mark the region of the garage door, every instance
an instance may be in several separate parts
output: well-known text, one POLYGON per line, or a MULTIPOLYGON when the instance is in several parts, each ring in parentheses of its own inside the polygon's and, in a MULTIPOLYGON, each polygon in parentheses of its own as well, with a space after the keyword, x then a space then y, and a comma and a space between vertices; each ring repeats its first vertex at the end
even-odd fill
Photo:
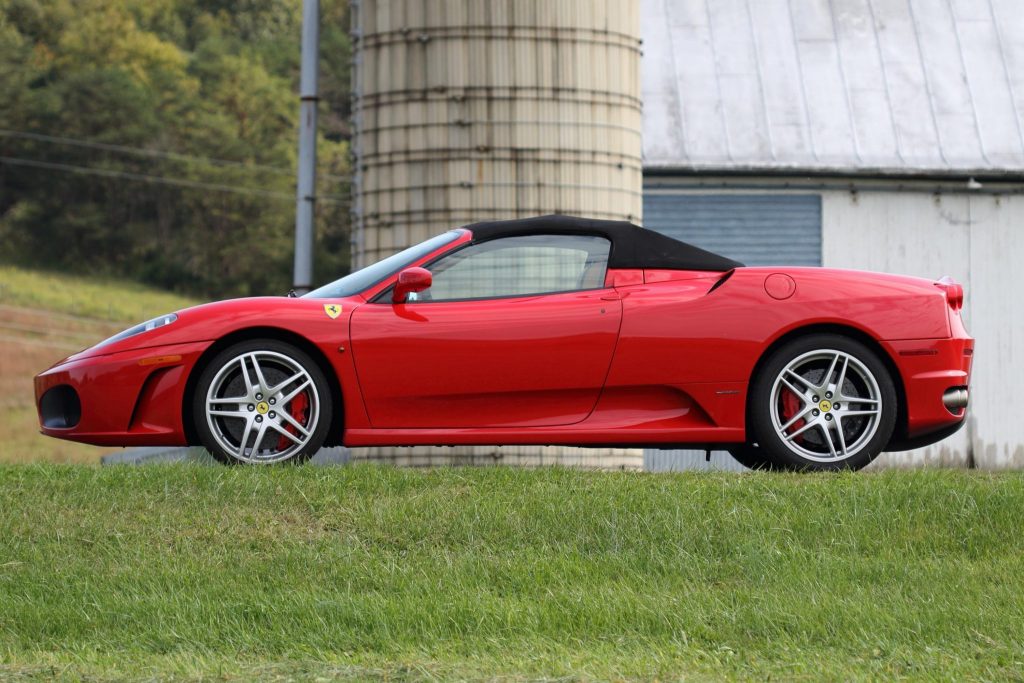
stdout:
MULTIPOLYGON (((820 266, 822 262, 821 247, 821 196, 812 194, 697 194, 675 190, 646 187, 643 200, 644 226, 749 265, 783 265, 820 266)), ((703 469, 744 470, 726 452, 713 452, 708 462, 703 451, 681 450, 666 451, 649 449, 644 452, 644 468, 650 471, 669 471, 703 469)))
POLYGON ((814 194, 695 194, 667 189, 645 188, 643 202, 644 226, 749 265, 784 265, 821 266, 821 196, 814 194))

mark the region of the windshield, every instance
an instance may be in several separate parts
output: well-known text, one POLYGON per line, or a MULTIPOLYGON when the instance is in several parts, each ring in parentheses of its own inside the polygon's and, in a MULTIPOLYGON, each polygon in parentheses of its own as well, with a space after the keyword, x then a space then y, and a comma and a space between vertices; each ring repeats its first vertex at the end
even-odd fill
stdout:
POLYGON ((305 294, 303 298, 340 298, 355 295, 380 282, 394 273, 424 257, 439 248, 456 240, 464 231, 457 229, 442 234, 420 243, 317 289, 305 294))

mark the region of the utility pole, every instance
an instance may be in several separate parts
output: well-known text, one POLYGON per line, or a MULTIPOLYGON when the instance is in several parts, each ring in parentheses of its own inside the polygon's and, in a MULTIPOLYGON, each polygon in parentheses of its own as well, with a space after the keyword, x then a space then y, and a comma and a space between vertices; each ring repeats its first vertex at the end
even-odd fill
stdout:
POLYGON ((303 294, 311 289, 313 281, 313 253, 314 237, 313 224, 315 205, 318 83, 319 23, 319 0, 304 0, 301 55, 299 155, 298 160, 294 266, 293 288, 297 294, 303 294))

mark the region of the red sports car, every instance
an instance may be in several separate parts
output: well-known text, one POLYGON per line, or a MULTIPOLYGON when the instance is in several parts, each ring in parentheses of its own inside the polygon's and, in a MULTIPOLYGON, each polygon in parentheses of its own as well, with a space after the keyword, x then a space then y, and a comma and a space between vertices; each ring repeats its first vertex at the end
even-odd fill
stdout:
POLYGON ((306 460, 323 445, 370 446, 513 444, 726 449, 750 467, 813 470, 862 468, 881 452, 932 444, 957 430, 965 422, 973 343, 960 318, 964 290, 953 281, 817 268, 749 267, 628 223, 550 216, 523 220, 481 223, 444 233, 303 296, 251 298, 210 303, 152 319, 58 363, 34 379, 40 423, 46 435, 106 446, 201 444, 224 463, 271 463, 306 460))

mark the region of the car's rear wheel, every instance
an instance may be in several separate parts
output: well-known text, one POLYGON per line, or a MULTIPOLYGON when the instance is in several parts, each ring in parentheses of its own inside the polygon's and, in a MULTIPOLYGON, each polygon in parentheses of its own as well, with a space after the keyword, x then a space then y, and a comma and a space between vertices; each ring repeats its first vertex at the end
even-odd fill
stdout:
POLYGON ((815 334, 793 340, 776 350, 762 367, 751 388, 748 416, 753 440, 767 462, 779 469, 810 470, 860 469, 870 463, 887 444, 895 427, 897 411, 897 394, 892 378, 882 361, 865 345, 851 338, 833 334, 815 334))
POLYGON ((267 339, 246 341, 232 346, 217 354, 202 372, 193 396, 193 419, 198 434, 203 444, 215 458, 224 463, 266 464, 305 461, 317 452, 326 438, 332 414, 331 395, 325 376, 309 355, 289 344, 267 339))
POLYGON ((765 453, 756 443, 746 443, 729 447, 728 451, 735 460, 748 469, 757 470, 763 470, 767 471, 780 469, 765 453))

